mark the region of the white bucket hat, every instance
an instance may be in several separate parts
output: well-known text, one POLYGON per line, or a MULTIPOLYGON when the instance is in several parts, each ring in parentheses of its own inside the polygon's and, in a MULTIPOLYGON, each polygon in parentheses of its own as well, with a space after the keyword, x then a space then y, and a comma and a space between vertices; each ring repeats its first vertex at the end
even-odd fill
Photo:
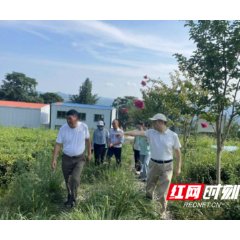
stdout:
POLYGON ((166 116, 160 113, 159 113, 155 115, 151 118, 148 118, 153 121, 157 120, 161 120, 166 122, 167 121, 166 116))
POLYGON ((104 125, 103 121, 98 121, 97 126, 104 126, 104 125))

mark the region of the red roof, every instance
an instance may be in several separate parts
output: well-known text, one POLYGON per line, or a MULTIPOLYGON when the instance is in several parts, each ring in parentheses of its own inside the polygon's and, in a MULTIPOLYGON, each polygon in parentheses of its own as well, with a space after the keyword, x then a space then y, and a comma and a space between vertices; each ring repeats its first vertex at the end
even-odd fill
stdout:
POLYGON ((23 102, 7 101, 0 101, 0 106, 7 106, 16 107, 31 108, 41 108, 46 106, 50 104, 33 103, 27 102, 23 102))

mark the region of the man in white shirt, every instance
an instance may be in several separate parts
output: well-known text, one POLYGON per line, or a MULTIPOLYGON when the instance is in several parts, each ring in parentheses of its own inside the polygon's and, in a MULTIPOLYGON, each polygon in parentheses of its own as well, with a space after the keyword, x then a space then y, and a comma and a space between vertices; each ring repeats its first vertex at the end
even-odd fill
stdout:
POLYGON ((117 119, 114 119, 112 123, 113 129, 110 129, 109 137, 108 141, 108 147, 107 158, 110 165, 110 160, 113 155, 115 155, 117 165, 121 166, 121 157, 122 143, 124 143, 124 139, 123 135, 119 140, 115 134, 123 133, 123 132, 119 127, 119 123, 117 119))
POLYGON ((171 181, 172 177, 173 169, 173 148, 175 151, 177 164, 176 175, 177 177, 181 172, 181 154, 180 149, 181 145, 178 138, 177 134, 168 129, 166 125, 167 121, 166 117, 163 114, 159 113, 150 118, 153 122, 154 129, 150 129, 146 131, 140 131, 136 130, 122 133, 120 134, 115 134, 119 137, 122 137, 123 135, 138 136, 146 136, 149 141, 151 153, 151 159, 149 165, 149 170, 147 178, 146 192, 146 196, 153 199, 153 193, 156 187, 158 180, 160 180, 160 186, 158 190, 160 205, 161 203, 161 208, 160 213, 161 215, 165 214, 167 203, 166 198, 171 181))
POLYGON ((73 207, 73 204, 76 203, 79 184, 80 184, 80 177, 85 161, 90 162, 91 158, 91 144, 90 137, 87 125, 84 123, 78 122, 78 114, 76 110, 72 109, 67 112, 67 123, 62 126, 59 131, 54 150, 52 165, 52 169, 56 169, 57 165, 57 156, 61 148, 62 143, 63 145, 62 169, 68 193, 68 200, 64 205, 73 207), (85 143, 88 150, 88 156, 85 155, 85 143), (71 175, 71 180, 69 179, 71 175))

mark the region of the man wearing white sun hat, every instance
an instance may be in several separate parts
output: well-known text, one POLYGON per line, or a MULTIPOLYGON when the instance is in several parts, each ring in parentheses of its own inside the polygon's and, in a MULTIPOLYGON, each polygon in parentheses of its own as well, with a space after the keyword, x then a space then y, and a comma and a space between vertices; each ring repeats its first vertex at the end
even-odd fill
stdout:
POLYGON ((167 128, 167 120, 164 114, 159 113, 150 118, 153 122, 154 129, 150 129, 145 131, 141 131, 133 130, 135 131, 124 132, 120 134, 115 134, 119 137, 122 137, 123 135, 138 136, 144 136, 148 138, 150 146, 151 152, 151 159, 149 163, 149 172, 147 178, 146 192, 146 196, 153 199, 153 193, 157 184, 158 180, 160 180, 160 186, 158 190, 159 197, 159 201, 161 206, 160 214, 165 214, 166 210, 167 204, 166 198, 171 181, 172 177, 173 169, 173 148, 175 151, 177 164, 176 175, 177 177, 181 172, 181 154, 180 149, 181 145, 178 138, 178 135, 174 132, 167 128))

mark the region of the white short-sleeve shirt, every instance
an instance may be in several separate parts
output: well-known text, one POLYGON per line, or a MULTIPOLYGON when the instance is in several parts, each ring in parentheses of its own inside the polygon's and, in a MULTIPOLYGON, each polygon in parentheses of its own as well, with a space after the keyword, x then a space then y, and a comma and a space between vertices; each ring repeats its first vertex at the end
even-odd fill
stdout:
POLYGON ((155 160, 161 160, 166 161, 172 159, 173 159, 173 149, 179 149, 181 146, 179 139, 177 134, 172 131, 168 129, 163 133, 162 134, 158 132, 159 131, 152 129, 150 129, 146 131, 143 131, 145 135, 149 140, 150 147, 151 151, 151 158, 155 160))
POLYGON ((116 135, 113 134, 120 133, 124 132, 120 129, 121 128, 116 129, 118 130, 110 129, 109 140, 110 138, 110 143, 122 142, 121 143, 121 144, 115 145, 112 147, 117 148, 121 148, 122 146, 122 143, 124 143, 124 136, 122 136, 119 140, 116 135))
POLYGON ((60 144, 63 144, 63 151, 66 155, 71 156, 75 156, 79 155, 84 152, 85 148, 85 139, 88 139, 90 136, 88 129, 88 126, 84 123, 78 122, 78 126, 75 128, 70 128, 68 124, 65 124, 60 128, 56 142, 60 144))

